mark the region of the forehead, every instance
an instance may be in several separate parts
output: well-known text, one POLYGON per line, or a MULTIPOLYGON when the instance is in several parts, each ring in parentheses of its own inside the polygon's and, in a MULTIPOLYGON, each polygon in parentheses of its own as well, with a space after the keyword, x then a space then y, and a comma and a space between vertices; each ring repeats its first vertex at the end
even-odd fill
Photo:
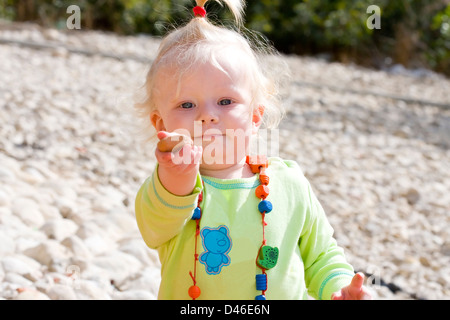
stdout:
POLYGON ((202 48, 192 48, 190 52, 173 52, 166 56, 156 74, 156 85, 169 82, 178 86, 194 77, 199 76, 205 80, 209 81, 208 77, 214 78, 213 80, 223 79, 226 78, 234 82, 240 82, 243 84, 250 84, 256 63, 255 59, 246 52, 236 46, 222 46, 224 47, 202 48))

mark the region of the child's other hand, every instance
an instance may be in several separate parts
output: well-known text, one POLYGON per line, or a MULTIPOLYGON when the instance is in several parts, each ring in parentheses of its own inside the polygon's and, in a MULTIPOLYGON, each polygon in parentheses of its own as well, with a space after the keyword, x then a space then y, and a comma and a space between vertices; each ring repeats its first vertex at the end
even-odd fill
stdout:
POLYGON ((371 300, 372 297, 367 288, 363 286, 364 280, 364 276, 362 272, 358 272, 353 278, 350 284, 339 291, 332 294, 331 300, 371 300))
MULTIPOLYGON (((173 174, 180 174, 192 172, 194 170, 198 170, 199 163, 202 156, 202 150, 201 146, 194 145, 189 137, 183 136, 184 145, 181 149, 177 148, 171 151, 162 151, 158 148, 156 148, 155 155, 158 162, 161 168, 168 170, 173 174)), ((157 135, 158 139, 162 140, 166 138, 170 139, 170 137, 181 136, 176 133, 172 133, 164 131, 160 131, 157 135)), ((178 147, 183 143, 177 143, 178 147)))

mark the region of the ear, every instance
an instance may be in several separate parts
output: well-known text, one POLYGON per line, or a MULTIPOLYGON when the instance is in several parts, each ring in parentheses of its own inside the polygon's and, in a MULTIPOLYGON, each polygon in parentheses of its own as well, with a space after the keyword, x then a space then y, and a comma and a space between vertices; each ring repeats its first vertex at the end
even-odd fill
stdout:
POLYGON ((255 107, 253 111, 252 121, 253 127, 253 133, 256 133, 260 126, 261 126, 263 118, 265 107, 262 105, 258 105, 260 106, 255 107))
POLYGON ((209 229, 203 229, 201 233, 202 233, 203 237, 206 237, 209 232, 210 234, 211 230, 209 229))
POLYGON ((156 111, 152 111, 150 115, 150 121, 154 128, 158 131, 166 131, 163 120, 158 110, 154 110, 156 111))
POLYGON ((220 232, 226 235, 227 235, 228 229, 226 227, 222 226, 217 230, 220 232))

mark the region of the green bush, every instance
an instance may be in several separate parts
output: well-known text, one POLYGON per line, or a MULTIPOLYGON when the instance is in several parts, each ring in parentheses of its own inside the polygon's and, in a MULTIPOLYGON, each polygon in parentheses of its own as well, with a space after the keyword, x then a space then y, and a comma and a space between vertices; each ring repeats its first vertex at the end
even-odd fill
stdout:
MULTIPOLYGON (((265 0, 252 1, 248 0, 246 14, 246 27, 263 33, 281 52, 303 54, 326 54, 333 59, 346 62, 353 61, 376 67, 381 65, 387 60, 410 67, 425 66, 450 75, 450 5, 447 0, 424 1, 424 0, 265 0), (369 29, 365 24, 371 13, 366 12, 369 5, 378 5, 381 10, 381 29, 369 29)), ((0 17, 20 21, 35 21, 47 26, 65 27, 65 22, 68 16, 65 9, 74 3, 80 7, 82 29, 93 29, 108 30, 123 34, 147 33, 154 35, 161 35, 172 28, 189 20, 192 15, 193 0, 35 0, 0 0, 0 17)), ((227 23, 231 18, 227 10, 223 10, 215 1, 209 1, 207 5, 209 19, 227 23)))

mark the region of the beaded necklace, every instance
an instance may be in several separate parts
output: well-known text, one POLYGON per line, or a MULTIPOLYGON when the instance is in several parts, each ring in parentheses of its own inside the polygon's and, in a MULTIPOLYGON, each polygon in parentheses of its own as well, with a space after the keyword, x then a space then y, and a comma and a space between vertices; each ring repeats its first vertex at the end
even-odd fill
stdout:
MULTIPOLYGON (((267 275, 266 270, 273 268, 276 264, 278 259, 279 251, 277 247, 271 247, 266 245, 265 232, 265 228, 267 224, 265 221, 265 215, 272 211, 272 203, 266 199, 269 194, 269 177, 264 170, 268 167, 268 159, 264 156, 246 156, 246 162, 254 174, 259 173, 259 179, 261 184, 255 189, 255 195, 261 200, 258 205, 258 210, 261 214, 262 220, 262 243, 258 251, 256 259, 256 264, 261 270, 261 274, 257 274, 255 277, 256 283, 256 290, 261 291, 261 294, 256 296, 254 300, 266 300, 265 294, 267 290, 267 275)), ((201 292, 200 288, 197 286, 196 275, 198 258, 199 256, 197 252, 198 237, 200 234, 200 223, 202 212, 200 205, 203 199, 203 192, 200 192, 198 199, 197 206, 194 210, 192 218, 191 219, 196 221, 195 237, 194 260, 194 272, 188 272, 193 281, 193 285, 189 288, 188 293, 190 297, 194 300, 200 296, 201 292)))

